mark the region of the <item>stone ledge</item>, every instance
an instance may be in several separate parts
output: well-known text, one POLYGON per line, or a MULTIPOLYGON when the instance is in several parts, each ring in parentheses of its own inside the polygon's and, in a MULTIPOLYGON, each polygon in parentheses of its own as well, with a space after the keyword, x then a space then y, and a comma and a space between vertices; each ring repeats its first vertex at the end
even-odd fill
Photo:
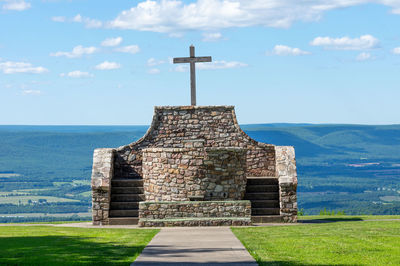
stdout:
POLYGON ((246 152, 247 149, 240 147, 195 147, 193 148, 146 148, 141 151, 146 152, 171 152, 175 153, 193 151, 199 151, 199 150, 208 152, 209 151, 241 151, 246 152))
POLYGON ((211 203, 217 203, 215 204, 223 203, 240 204, 240 203, 244 205, 250 204, 250 201, 248 200, 230 200, 232 201, 226 200, 228 201, 145 201, 139 202, 139 205, 143 205, 160 204, 167 204, 165 205, 172 204, 201 204, 208 205, 211 203))
POLYGON ((234 106, 230 105, 210 106, 192 106, 188 105, 190 106, 155 106, 155 110, 190 110, 207 109, 212 110, 216 109, 220 109, 233 110, 234 108, 234 106))
POLYGON ((189 218, 169 219, 139 219, 139 227, 157 227, 180 226, 246 226, 251 225, 251 218, 247 217, 231 217, 227 218, 225 217, 201 218, 197 218, 187 217, 189 218))

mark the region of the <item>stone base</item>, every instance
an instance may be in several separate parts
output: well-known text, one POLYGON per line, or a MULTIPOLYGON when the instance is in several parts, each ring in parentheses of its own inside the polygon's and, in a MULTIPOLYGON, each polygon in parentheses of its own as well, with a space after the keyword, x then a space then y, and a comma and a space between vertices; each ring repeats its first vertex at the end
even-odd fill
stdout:
POLYGON ((240 201, 192 201, 160 202, 139 202, 139 226, 154 226, 158 227, 167 226, 197 226, 246 225, 251 225, 251 203, 247 200, 242 200, 240 201))
POLYGON ((162 227, 185 226, 247 226, 251 225, 251 219, 247 217, 209 217, 205 218, 192 218, 170 219, 139 219, 139 226, 144 227, 162 227))

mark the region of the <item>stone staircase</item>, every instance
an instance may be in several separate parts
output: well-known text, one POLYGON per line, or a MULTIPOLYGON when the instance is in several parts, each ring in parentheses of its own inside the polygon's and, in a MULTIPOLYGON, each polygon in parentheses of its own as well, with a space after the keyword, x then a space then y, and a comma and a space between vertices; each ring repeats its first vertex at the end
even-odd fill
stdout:
POLYGON ((114 177, 111 181, 111 196, 109 218, 109 225, 133 225, 138 223, 139 202, 145 200, 143 186, 143 180, 140 178, 132 178, 114 177))
POLYGON ((247 177, 247 182, 245 198, 244 199, 252 201, 251 202, 252 223, 277 223, 282 222, 282 218, 280 215, 279 192, 279 186, 278 179, 273 177, 247 177))

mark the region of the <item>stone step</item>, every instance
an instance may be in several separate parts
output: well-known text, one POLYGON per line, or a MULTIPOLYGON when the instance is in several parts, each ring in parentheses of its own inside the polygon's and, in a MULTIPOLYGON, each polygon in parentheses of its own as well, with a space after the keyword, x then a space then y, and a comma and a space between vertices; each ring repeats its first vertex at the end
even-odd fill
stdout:
POLYGON ((278 192, 279 190, 279 186, 277 185, 247 185, 246 188, 246 192, 278 192))
POLYGON ((110 215, 110 217, 138 217, 138 214, 139 210, 137 209, 129 210, 111 210, 109 211, 110 215))
POLYGON ((143 187, 111 187, 111 194, 143 194, 144 192, 144 191, 143 187))
POLYGON ((251 219, 252 223, 282 223, 283 221, 283 217, 279 215, 270 215, 266 216, 252 216, 251 219))
POLYGON ((109 218, 109 225, 137 225, 139 220, 139 218, 125 217, 115 217, 113 218, 109 218))
POLYGON ((273 177, 247 177, 247 184, 250 185, 278 185, 279 183, 277 178, 273 177))
POLYGON ((266 192, 262 193, 246 193, 244 199, 247 200, 279 200, 279 195, 278 193, 270 192, 266 192))
POLYGON ((280 207, 279 200, 251 200, 251 204, 252 208, 278 208, 280 207))
POLYGON ((125 210, 138 209, 139 207, 139 202, 115 202, 115 201, 110 203, 110 209, 113 210, 125 210))
POLYGON ((144 201, 145 199, 145 195, 143 194, 111 194, 111 202, 117 202, 115 201, 122 202, 135 202, 144 201))
POLYGON ((251 214, 255 216, 260 215, 279 215, 280 213, 280 208, 252 208, 251 210, 251 214))
POLYGON ((200 218, 190 217, 182 217, 184 218, 168 219, 139 219, 139 226, 144 227, 159 227, 180 226, 246 226, 251 225, 251 217, 204 217, 200 218))
POLYGON ((143 179, 135 178, 137 179, 129 179, 113 178, 111 181, 111 187, 143 187, 143 179))

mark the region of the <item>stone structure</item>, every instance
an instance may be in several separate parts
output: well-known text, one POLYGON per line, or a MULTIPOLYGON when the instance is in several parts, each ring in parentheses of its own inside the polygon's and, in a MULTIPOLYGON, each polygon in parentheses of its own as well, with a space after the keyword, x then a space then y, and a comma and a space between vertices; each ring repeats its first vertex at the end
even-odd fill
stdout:
POLYGON ((145 136, 133 143, 114 149, 95 149, 94 156, 92 178, 93 202, 93 224, 104 224, 138 223, 143 226, 160 225, 208 225, 249 224, 250 215, 248 207, 251 202, 251 221, 256 222, 267 222, 272 221, 297 222, 297 200, 296 195, 297 177, 294 151, 293 147, 277 146, 254 141, 241 130, 237 122, 233 106, 180 106, 178 107, 156 107, 152 123, 145 136), (210 209, 225 214, 221 216, 212 216, 210 209), (186 216, 182 217, 183 212, 179 210, 186 210, 186 216))
POLYGON ((150 148, 143 150, 143 168, 144 192, 146 201, 186 201, 195 199, 206 200, 240 200, 244 197, 246 185, 246 150, 239 148, 150 148))

